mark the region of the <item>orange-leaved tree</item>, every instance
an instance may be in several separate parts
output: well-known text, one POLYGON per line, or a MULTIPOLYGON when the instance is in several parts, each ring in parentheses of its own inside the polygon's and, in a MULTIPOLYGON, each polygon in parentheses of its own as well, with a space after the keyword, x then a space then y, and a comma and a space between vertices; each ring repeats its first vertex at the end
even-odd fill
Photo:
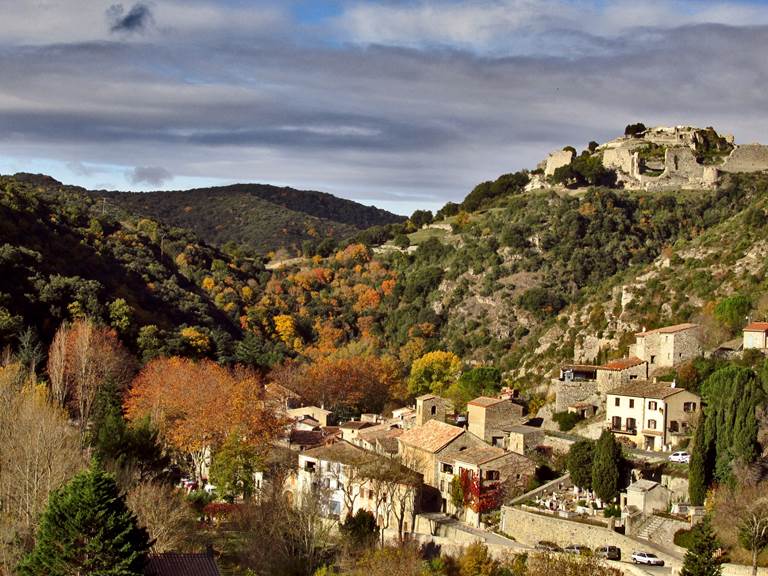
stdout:
POLYGON ((212 452, 232 433, 239 434, 244 441, 265 450, 278 432, 281 424, 277 415, 265 406, 261 381, 256 375, 244 370, 231 371, 209 360, 194 361, 186 358, 174 357, 156 359, 147 364, 134 381, 125 403, 126 414, 129 420, 137 420, 148 416, 158 428, 164 441, 173 448, 189 457, 194 467, 194 475, 200 480, 206 462, 212 452))

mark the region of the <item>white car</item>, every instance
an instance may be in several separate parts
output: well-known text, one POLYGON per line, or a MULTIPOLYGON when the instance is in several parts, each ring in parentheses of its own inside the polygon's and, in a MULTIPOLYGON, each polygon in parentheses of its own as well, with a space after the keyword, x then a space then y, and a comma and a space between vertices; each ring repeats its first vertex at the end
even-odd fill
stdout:
POLYGON ((657 566, 664 566, 664 560, 658 558, 655 554, 641 551, 637 551, 632 554, 631 558, 633 563, 637 564, 641 564, 657 566))
POLYGON ((686 463, 690 463, 690 454, 684 451, 675 452, 668 457, 669 462, 686 463))

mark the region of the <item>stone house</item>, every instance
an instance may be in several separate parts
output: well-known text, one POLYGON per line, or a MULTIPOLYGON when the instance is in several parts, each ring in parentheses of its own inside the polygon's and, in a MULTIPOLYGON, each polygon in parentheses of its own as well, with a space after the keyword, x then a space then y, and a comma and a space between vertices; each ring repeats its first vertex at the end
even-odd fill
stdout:
POLYGON ((384 528, 394 524, 397 512, 392 509, 401 501, 404 505, 409 519, 405 528, 406 533, 413 524, 413 517, 418 510, 421 484, 421 476, 390 459, 366 450, 342 440, 332 444, 311 449, 300 454, 296 482, 296 496, 298 505, 307 497, 320 502, 326 515, 343 521, 349 513, 353 515, 360 510, 367 510, 373 514, 379 526, 384 528), (401 480, 385 486, 391 493, 381 493, 382 484, 372 479, 373 471, 377 469, 381 466, 389 465, 398 469, 401 480))
POLYGON ((453 409, 452 403, 448 400, 432 394, 426 394, 416 398, 416 413, 415 426, 422 426, 428 421, 433 419, 445 422, 447 416, 453 409))
POLYGON ((657 382, 642 380, 634 380, 612 390, 607 394, 606 411, 606 427, 616 435, 627 438, 640 448, 647 450, 671 450, 680 438, 689 434, 690 427, 694 424, 700 410, 701 400, 699 396, 667 382, 657 382))
POLYGON ((521 423, 523 419, 523 407, 508 399, 504 400, 498 398, 484 397, 479 397, 467 403, 468 421, 468 428, 469 432, 495 446, 503 447, 506 443, 506 438, 510 427, 521 423))
POLYGON ((332 412, 316 406, 304 406, 306 407, 293 408, 286 411, 287 416, 291 418, 298 419, 305 417, 311 418, 317 421, 320 426, 327 426, 331 424, 332 412))
POLYGON ((422 474, 424 483, 435 488, 439 488, 439 466, 441 455, 449 449, 454 450, 487 447, 486 442, 462 428, 437 420, 429 420, 424 424, 405 431, 398 437, 399 449, 398 454, 404 464, 422 474))
POLYGON ((545 439, 545 434, 540 428, 524 425, 510 427, 506 449, 512 452, 523 455, 533 450, 538 446, 542 445, 545 439))
POLYGON ((635 356, 630 357, 612 361, 597 367, 596 373, 597 391, 603 396, 611 390, 623 384, 636 380, 643 380, 648 378, 648 364, 643 360, 635 356))
POLYGON ((552 380, 556 393, 555 412, 563 412, 575 403, 584 401, 589 398, 597 395, 597 374, 598 366, 581 364, 568 364, 560 366, 559 377, 552 380))
POLYGON ((649 515, 659 511, 666 512, 671 502, 672 494, 670 490, 657 482, 649 480, 642 479, 636 481, 628 486, 626 490, 626 494, 621 494, 621 508, 627 507, 632 511, 642 512, 642 514, 649 515))
POLYGON ((360 431, 353 443, 367 450, 389 456, 396 455, 398 451, 398 443, 397 438, 404 432, 400 422, 395 422, 383 423, 360 431))
POLYGON ((673 367, 702 355, 702 350, 700 339, 700 328, 699 324, 685 323, 641 332, 636 334, 636 343, 630 346, 629 353, 647 362, 651 373, 657 368, 664 368, 673 367))
POLYGON ((752 322, 745 327, 743 331, 743 349, 753 349, 764 350, 768 349, 768 322, 752 322))
POLYGON ((343 440, 354 443, 357 438, 360 431, 373 427, 373 423, 356 420, 352 420, 341 424, 339 426, 343 440))

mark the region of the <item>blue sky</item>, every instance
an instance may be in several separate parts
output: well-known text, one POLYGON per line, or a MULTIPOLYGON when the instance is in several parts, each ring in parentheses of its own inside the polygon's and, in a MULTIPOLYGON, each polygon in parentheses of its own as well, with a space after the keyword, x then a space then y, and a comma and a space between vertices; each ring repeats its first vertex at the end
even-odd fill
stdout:
POLYGON ((585 0, 362 1, 112 0, 63 0, 42 5, 38 0, 0 0, 0 172, 43 171, 65 182, 96 188, 132 190, 176 189, 236 182, 263 182, 322 190, 403 213, 459 200, 478 182, 535 164, 552 149, 612 138, 628 123, 712 125, 742 142, 767 141, 768 116, 768 6, 766 2, 585 0))

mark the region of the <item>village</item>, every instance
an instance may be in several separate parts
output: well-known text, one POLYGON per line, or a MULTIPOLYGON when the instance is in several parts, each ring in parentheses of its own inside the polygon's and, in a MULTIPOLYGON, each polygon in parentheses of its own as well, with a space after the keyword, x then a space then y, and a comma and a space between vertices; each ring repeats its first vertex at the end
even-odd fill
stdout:
MULTIPOLYGON (((319 504, 326 521, 335 525, 363 510, 374 517, 383 539, 435 544, 450 553, 472 542, 482 542, 493 553, 537 549, 552 552, 595 552, 608 560, 660 566, 630 567, 636 573, 667 573, 679 566, 686 551, 673 543, 675 532, 693 527, 706 514, 704 507, 689 504, 687 469, 691 455, 686 450, 702 407, 701 398, 665 376, 672 369, 707 354, 736 357, 746 350, 764 353, 768 350, 768 322, 751 322, 744 328, 742 339, 706 352, 702 346, 701 325, 687 323, 638 332, 627 356, 601 365, 565 364, 551 383, 556 392, 554 412, 574 414, 582 426, 570 433, 559 432, 552 421, 526 413, 514 390, 505 387, 496 397, 479 396, 466 404, 466 413, 456 413, 450 400, 428 393, 415 398, 415 405, 394 409, 390 414, 363 414, 357 419, 335 423, 332 412, 320 406, 303 406, 301 396, 277 384, 267 384, 266 393, 272 408, 284 417, 285 429, 275 448, 288 454, 292 471, 275 479, 266 471, 256 472, 254 485, 261 491, 277 480, 285 499, 297 507, 311 500, 319 504), (597 439, 605 431, 610 432, 632 460, 629 482, 620 495, 618 508, 576 485, 568 472, 553 476, 549 462, 566 456, 573 444, 585 438, 597 439)), ((738 574, 738 567, 725 565, 726 574, 738 574)))

